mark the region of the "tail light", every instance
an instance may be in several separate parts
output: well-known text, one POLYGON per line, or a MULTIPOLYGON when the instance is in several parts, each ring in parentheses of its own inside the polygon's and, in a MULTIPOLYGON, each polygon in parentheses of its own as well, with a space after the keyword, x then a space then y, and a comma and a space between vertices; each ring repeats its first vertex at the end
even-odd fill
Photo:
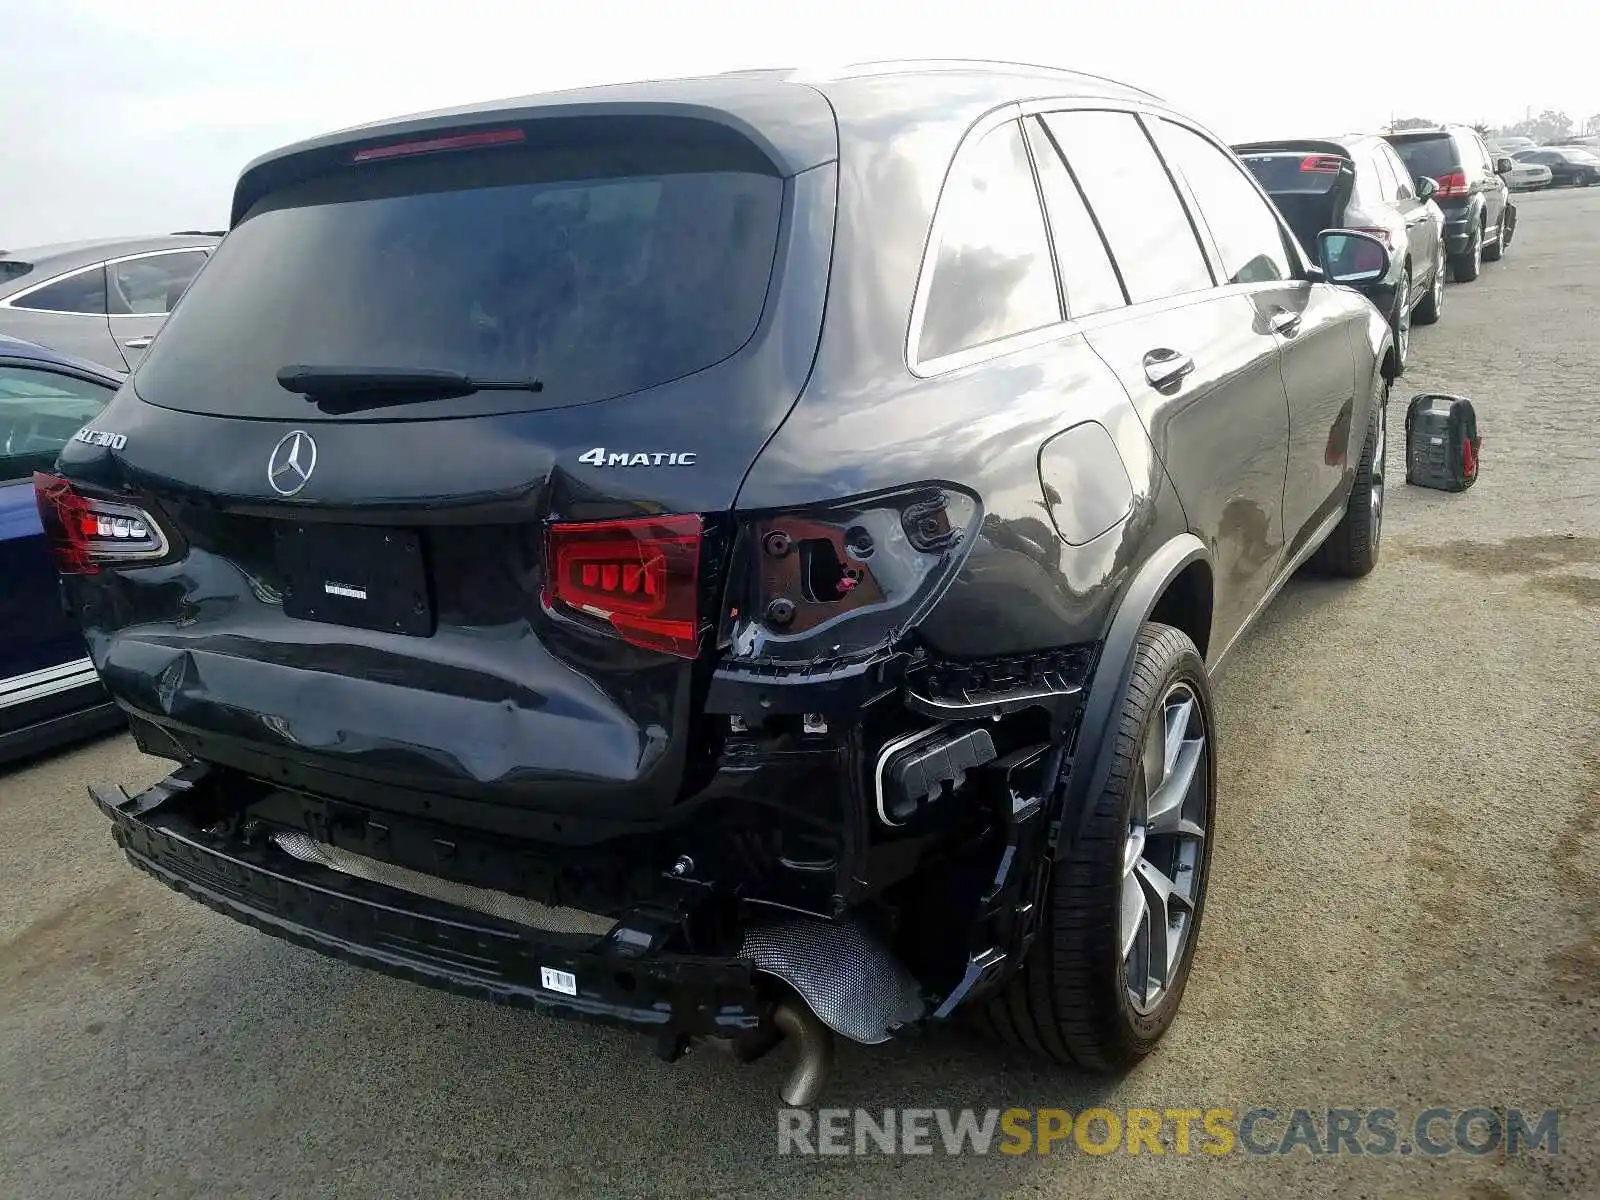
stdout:
POLYGON ((1301 173, 1338 173, 1345 160, 1337 156, 1325 155, 1308 155, 1301 160, 1299 169, 1301 173))
POLYGON ((1391 231, 1385 228, 1375 227, 1358 227, 1353 227, 1356 231, 1368 234, 1379 239, 1389 251, 1393 252, 1395 245, 1394 237, 1391 231))
POLYGON ((688 658, 696 657, 699 641, 699 571, 702 535, 702 518, 694 515, 555 524, 549 530, 548 572, 543 602, 552 609, 566 608, 609 623, 626 642, 688 658))
POLYGON ((59 476, 36 471, 33 478, 40 519, 59 574, 68 575, 93 575, 104 566, 160 559, 168 553, 168 543, 156 521, 145 510, 130 504, 83 495, 59 476))
POLYGON ((1456 170, 1437 177, 1436 182, 1438 186, 1436 198, 1446 198, 1464 196, 1468 194, 1468 185, 1464 171, 1456 170))

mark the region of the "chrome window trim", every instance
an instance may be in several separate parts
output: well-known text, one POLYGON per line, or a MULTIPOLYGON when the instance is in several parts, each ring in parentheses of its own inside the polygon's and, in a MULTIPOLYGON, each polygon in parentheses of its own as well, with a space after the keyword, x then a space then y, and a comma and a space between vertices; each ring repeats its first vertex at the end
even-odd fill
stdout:
POLYGON ((13 707, 74 689, 98 681, 91 659, 85 657, 51 667, 0 680, 0 708, 13 707))
POLYGON ((113 316, 158 316, 166 314, 131 314, 85 313, 61 310, 20 307, 17 302, 44 288, 95 270, 105 272, 113 265, 125 262, 184 253, 199 253, 208 258, 216 247, 206 245, 172 247, 117 256, 67 271, 36 282, 0 300, 0 309, 17 308, 21 311, 46 313, 57 316, 101 319, 113 316))

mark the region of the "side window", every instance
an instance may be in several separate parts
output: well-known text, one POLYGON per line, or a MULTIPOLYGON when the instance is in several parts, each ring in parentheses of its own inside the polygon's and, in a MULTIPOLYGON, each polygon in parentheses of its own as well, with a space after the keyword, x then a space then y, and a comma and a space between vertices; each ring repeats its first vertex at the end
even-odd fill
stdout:
POLYGON ((103 267, 98 266, 63 277, 43 286, 12 302, 12 306, 20 309, 88 315, 105 315, 107 311, 105 275, 103 267))
POLYGON ((168 313, 207 258, 202 250, 157 255, 108 264, 110 312, 114 315, 156 315, 168 313))
POLYGON ((1416 195, 1415 184, 1405 164, 1387 143, 1380 143, 1377 152, 1380 159, 1387 163, 1397 182, 1399 196, 1403 199, 1415 199, 1416 195))
POLYGON ((1169 162, 1183 174, 1218 247, 1228 283, 1238 284, 1285 280, 1292 276, 1280 223, 1271 205, 1261 196, 1242 169, 1217 147, 1196 132, 1166 120, 1156 121, 1159 139, 1169 162))
POLYGON ((1082 187, 1084 197, 1099 220, 1132 303, 1155 300, 1213 287, 1208 264, 1178 195, 1139 121, 1129 113, 1104 111, 1069 111, 1050 114, 1042 119, 1082 187))
POLYGON ((109 401, 113 391, 98 384, 36 368, 0 363, 0 484, 28 478, 34 470, 50 470, 58 454, 77 431, 94 418, 109 401))
POLYGON ((1375 150, 1363 151, 1362 161, 1369 165, 1369 169, 1373 172, 1379 194, 1385 203, 1393 203, 1399 196, 1400 184, 1385 156, 1375 150))
POLYGON ((1030 117, 1025 124, 1038 172, 1060 275, 1065 289, 1068 315, 1082 317, 1126 305, 1123 289, 1100 232, 1071 173, 1039 119, 1030 117))
POLYGON ((939 231, 940 241, 927 293, 917 355, 926 361, 1062 320, 1062 314, 1038 193, 1018 122, 1012 121, 992 131, 959 158, 940 198, 939 231))

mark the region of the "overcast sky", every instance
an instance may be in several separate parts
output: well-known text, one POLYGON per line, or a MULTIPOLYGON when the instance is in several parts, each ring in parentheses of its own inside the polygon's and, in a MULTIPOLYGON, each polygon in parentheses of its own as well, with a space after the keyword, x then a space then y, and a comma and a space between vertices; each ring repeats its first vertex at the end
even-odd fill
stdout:
POLYGON ((992 0, 950 4, 919 0, 747 0, 743 2, 613 0, 259 0, 0 0, 0 248, 72 238, 222 227, 237 172, 253 155, 304 136, 409 111, 583 84, 751 67, 921 56, 979 56, 1043 62, 1108 75, 1150 89, 1232 139, 1373 127, 1397 115, 1499 123, 1550 107, 1564 109, 1580 124, 1600 107, 1599 37, 1575 32, 1582 7, 1567 0, 1433 4, 1408 0, 1121 2, 1099 5, 992 0))

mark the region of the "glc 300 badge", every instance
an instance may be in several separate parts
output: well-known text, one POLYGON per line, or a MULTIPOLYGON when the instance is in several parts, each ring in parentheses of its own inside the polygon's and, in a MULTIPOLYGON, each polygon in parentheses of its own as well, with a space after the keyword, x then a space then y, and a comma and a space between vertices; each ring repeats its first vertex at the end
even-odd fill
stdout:
POLYGON ((288 434, 278 442, 269 458, 267 473, 268 482, 274 491, 285 497, 294 496, 306 486, 315 468, 317 449, 313 438, 304 431, 297 430, 288 434))
POLYGON ((127 437, 121 434, 95 430, 89 427, 85 427, 74 433, 74 440, 96 447, 120 451, 126 447, 127 437))
POLYGON ((697 460, 697 452, 633 452, 609 450, 604 447, 595 447, 580 455, 577 461, 592 466, 601 467, 672 466, 694 466, 697 460))

